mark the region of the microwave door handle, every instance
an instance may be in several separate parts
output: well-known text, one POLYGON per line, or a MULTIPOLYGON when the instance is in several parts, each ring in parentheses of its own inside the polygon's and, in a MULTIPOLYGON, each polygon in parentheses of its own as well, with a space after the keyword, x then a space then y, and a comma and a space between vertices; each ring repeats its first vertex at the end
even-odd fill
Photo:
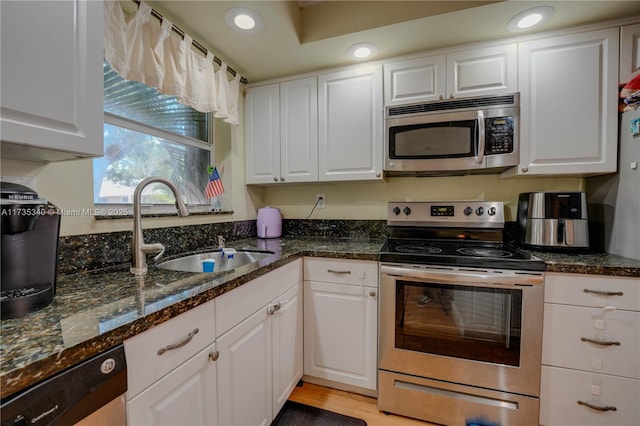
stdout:
POLYGON ((479 142, 478 151, 476 158, 477 163, 481 164, 484 158, 485 144, 485 126, 484 111, 478 109, 477 114, 479 142))

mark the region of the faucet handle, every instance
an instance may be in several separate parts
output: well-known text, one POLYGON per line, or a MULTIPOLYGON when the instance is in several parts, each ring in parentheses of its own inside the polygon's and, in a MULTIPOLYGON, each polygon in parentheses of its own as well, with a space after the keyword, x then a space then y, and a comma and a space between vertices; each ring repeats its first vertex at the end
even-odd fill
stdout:
POLYGON ((159 253, 155 256, 154 256, 153 260, 157 260, 161 258, 164 253, 164 244, 157 243, 153 245, 156 246, 160 246, 160 253, 159 253))

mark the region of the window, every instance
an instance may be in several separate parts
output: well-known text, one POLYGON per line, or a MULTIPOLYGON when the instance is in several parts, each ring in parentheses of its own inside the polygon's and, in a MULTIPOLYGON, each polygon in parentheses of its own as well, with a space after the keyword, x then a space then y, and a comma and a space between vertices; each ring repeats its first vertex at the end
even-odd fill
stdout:
MULTIPOLYGON (((132 204, 134 191, 137 184, 147 177, 160 176, 168 179, 176 185, 190 210, 210 208, 210 202, 206 199, 204 192, 208 179, 207 166, 212 163, 212 119, 209 114, 202 113, 178 103, 175 97, 163 95, 156 90, 141 83, 124 80, 104 62, 104 156, 93 160, 94 204, 132 204)), ((173 194, 164 184, 151 185, 146 188, 142 195, 142 204, 153 206, 153 211, 175 211, 173 194)))

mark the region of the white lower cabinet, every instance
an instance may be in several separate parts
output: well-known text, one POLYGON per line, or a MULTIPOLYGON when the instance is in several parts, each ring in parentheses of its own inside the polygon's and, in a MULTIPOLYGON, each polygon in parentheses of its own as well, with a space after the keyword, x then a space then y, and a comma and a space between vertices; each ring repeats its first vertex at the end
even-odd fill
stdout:
POLYGON ((302 377, 303 371, 302 260, 296 260, 218 297, 124 342, 128 366, 128 390, 126 396, 127 425, 269 425, 302 377))
POLYGON ((269 425, 302 377, 302 262, 298 260, 269 273, 216 299, 216 305, 221 307, 216 312, 216 330, 225 331, 217 336, 217 348, 219 352, 217 381, 219 420, 220 425, 269 425), (244 319, 238 324, 228 328, 229 322, 225 319, 239 314, 244 319), (254 310, 247 318, 243 313, 254 310), (255 310, 257 304, 261 305, 255 310))
POLYGON ((375 391, 377 380, 377 313, 378 287, 377 262, 318 258, 305 258, 304 305, 304 374, 308 376, 356 387, 375 391))
POLYGON ((219 425, 217 416, 216 373, 216 365, 214 361, 216 352, 214 344, 194 356, 157 382, 132 399, 127 402, 128 425, 164 425, 168 426, 183 425, 219 425))
POLYGON ((586 425, 635 426, 640 424, 640 289, 640 279, 632 278, 572 274, 546 273, 545 278, 545 295, 540 402, 540 425, 582 426, 586 425))
POLYGON ((216 364, 217 354, 215 346, 214 303, 208 302, 125 341, 124 345, 127 362, 128 387, 126 398, 127 425, 218 425, 216 398, 216 364))

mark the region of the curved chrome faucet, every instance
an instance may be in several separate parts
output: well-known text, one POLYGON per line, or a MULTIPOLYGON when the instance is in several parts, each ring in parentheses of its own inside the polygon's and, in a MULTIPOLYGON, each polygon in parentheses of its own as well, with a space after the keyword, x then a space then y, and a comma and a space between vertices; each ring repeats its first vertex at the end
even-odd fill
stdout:
POLYGON ((152 183, 162 183, 168 187, 173 193, 176 200, 178 211, 178 215, 183 217, 189 215, 187 208, 182 200, 176 187, 171 181, 161 177, 151 177, 144 180, 138 184, 134 192, 133 222, 133 231, 131 247, 132 263, 130 268, 130 272, 135 275, 143 275, 147 272, 146 254, 152 254, 159 253, 154 259, 158 259, 164 252, 165 248, 163 244, 159 243, 146 244, 144 241, 141 222, 141 194, 143 189, 148 185, 152 183))

